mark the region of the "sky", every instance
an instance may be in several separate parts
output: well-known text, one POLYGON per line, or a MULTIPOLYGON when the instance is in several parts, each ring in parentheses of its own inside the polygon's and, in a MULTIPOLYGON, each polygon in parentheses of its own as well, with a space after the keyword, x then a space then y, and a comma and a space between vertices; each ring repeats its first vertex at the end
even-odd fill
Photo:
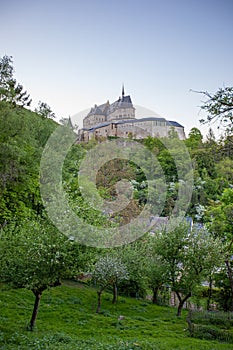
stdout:
POLYGON ((33 101, 32 108, 36 107, 39 101, 46 102, 56 114, 58 120, 81 112, 77 124, 82 128, 82 117, 87 109, 107 101, 114 102, 121 93, 122 82, 125 87, 125 93, 130 95, 134 104, 150 110, 169 120, 176 120, 184 126, 187 135, 192 127, 197 127, 205 134, 210 126, 201 127, 199 121, 207 116, 200 108, 204 99, 202 95, 190 90, 215 92, 225 86, 233 86, 233 0, 114 0, 64 0, 51 1, 11 0, 6 1, 0 0, 0 57, 6 54, 13 57, 16 78, 30 94, 33 101))

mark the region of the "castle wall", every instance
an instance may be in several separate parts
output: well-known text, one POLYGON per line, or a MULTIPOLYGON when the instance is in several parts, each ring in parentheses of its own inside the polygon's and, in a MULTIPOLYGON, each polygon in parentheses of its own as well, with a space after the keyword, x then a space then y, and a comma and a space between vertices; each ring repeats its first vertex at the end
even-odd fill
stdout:
POLYGON ((107 121, 111 121, 116 120, 114 121, 120 120, 131 119, 135 119, 135 109, 133 108, 119 108, 107 116, 107 121))
POLYGON ((157 137, 169 137, 169 131, 173 128, 177 133, 180 140, 184 140, 185 138, 184 127, 175 127, 168 125, 161 125, 162 121, 159 126, 155 121, 139 121, 141 122, 121 123, 109 123, 109 125, 105 125, 101 127, 97 127, 90 130, 83 130, 80 139, 84 141, 90 140, 91 138, 106 137, 110 136, 126 138, 131 137, 137 139, 142 139, 148 136, 157 137))
POLYGON ((86 128, 90 128, 96 125, 103 123, 105 120, 106 122, 106 117, 103 115, 90 115, 85 118, 84 117, 83 123, 83 127, 86 128))

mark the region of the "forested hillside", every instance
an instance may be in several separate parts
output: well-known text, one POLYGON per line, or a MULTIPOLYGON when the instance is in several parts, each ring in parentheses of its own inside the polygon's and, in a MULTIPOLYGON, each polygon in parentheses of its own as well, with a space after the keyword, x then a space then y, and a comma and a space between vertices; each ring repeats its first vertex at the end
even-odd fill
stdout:
POLYGON ((12 221, 22 218, 31 218, 42 214, 42 205, 39 190, 39 170, 41 154, 48 138, 55 128, 57 124, 53 120, 45 118, 29 110, 19 106, 13 106, 10 102, 0 101, 0 194, 0 225, 3 226, 12 221))

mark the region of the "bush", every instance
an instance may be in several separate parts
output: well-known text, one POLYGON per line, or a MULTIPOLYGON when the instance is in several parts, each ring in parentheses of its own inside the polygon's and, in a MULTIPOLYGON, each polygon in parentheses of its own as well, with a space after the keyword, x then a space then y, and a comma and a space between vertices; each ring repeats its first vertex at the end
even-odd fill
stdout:
POLYGON ((224 341, 222 342, 233 343, 233 334, 225 329, 230 329, 233 325, 233 313, 215 312, 210 312, 206 311, 202 312, 194 311, 190 311, 187 319, 189 332, 192 337, 202 339, 224 341))
POLYGON ((222 341, 229 343, 233 343, 233 334, 230 333, 225 330, 221 329, 218 328, 212 325, 213 326, 201 325, 194 325, 193 337, 201 339, 222 341))
POLYGON ((118 289, 118 293, 121 295, 128 296, 126 297, 141 298, 145 298, 145 297, 147 293, 146 289, 146 285, 142 282, 140 282, 130 279, 131 280, 121 282, 119 285, 118 289))

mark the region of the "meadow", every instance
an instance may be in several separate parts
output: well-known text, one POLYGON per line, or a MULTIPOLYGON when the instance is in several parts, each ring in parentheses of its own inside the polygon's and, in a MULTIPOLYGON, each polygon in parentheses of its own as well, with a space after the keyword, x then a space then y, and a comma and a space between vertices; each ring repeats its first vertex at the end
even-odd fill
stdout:
POLYGON ((226 350, 233 349, 233 345, 210 340, 197 339, 190 337, 187 327, 187 311, 183 310, 181 317, 176 317, 176 308, 153 305, 150 301, 130 298, 120 296, 116 305, 112 305, 112 295, 106 292, 103 296, 101 312, 96 315, 96 289, 76 282, 67 281, 64 285, 45 291, 42 296, 36 327, 33 332, 26 330, 30 319, 34 300, 33 292, 23 289, 11 289, 5 286, 1 286, 0 309, 0 349, 4 350, 13 349, 39 349, 49 349, 122 350, 126 349, 139 350, 169 350, 173 349, 188 350, 226 350))

